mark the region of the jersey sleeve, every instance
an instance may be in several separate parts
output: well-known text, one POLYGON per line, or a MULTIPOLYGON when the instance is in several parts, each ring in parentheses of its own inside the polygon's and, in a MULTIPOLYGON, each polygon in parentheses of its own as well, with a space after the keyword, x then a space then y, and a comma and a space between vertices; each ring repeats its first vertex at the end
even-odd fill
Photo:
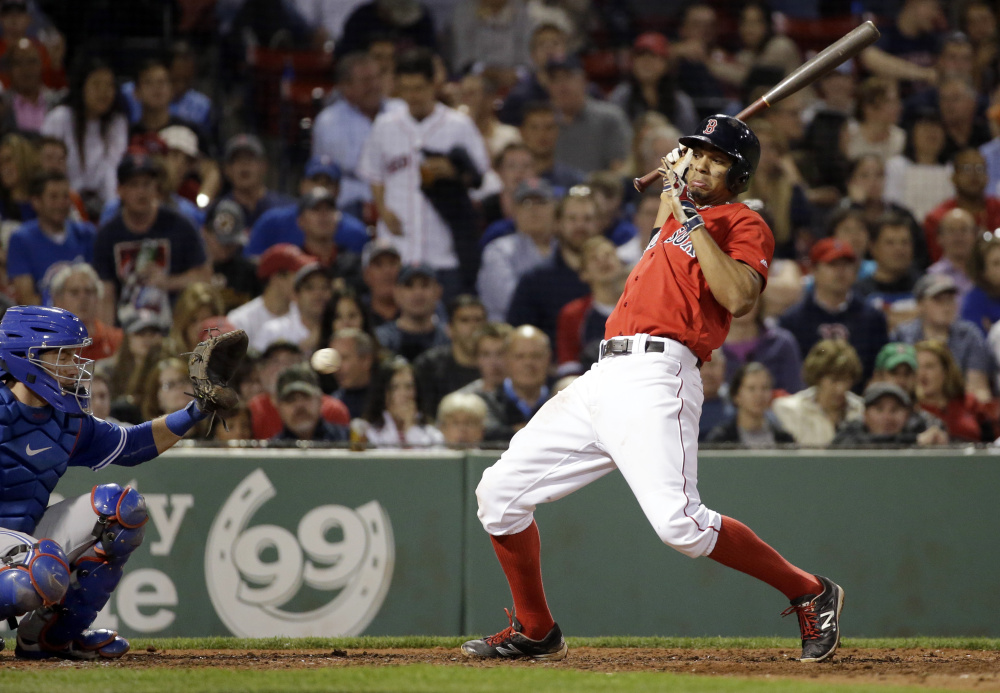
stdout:
POLYGON ((756 271, 763 279, 762 290, 767 281, 769 269, 773 259, 774 241, 771 230, 759 215, 745 208, 736 213, 730 222, 731 228, 721 248, 725 253, 734 259, 744 263, 756 271))

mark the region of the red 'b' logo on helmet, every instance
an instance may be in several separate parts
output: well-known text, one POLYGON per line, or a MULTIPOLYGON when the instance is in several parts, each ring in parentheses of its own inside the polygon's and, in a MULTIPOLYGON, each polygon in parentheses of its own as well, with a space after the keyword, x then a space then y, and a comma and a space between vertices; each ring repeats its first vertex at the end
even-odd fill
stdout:
POLYGON ((703 131, 703 134, 711 134, 716 128, 718 124, 717 120, 713 118, 708 120, 703 131))

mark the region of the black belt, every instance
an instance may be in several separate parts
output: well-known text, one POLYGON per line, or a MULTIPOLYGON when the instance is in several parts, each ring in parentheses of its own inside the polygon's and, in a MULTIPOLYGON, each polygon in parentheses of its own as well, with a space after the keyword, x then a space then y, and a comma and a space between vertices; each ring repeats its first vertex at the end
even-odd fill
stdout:
MULTIPOLYGON (((623 355, 632 354, 635 341, 632 337, 615 337, 604 341, 601 351, 600 358, 604 358, 613 355, 623 355)), ((657 340, 648 339, 645 343, 645 352, 654 352, 663 353, 666 349, 666 342, 657 340)), ((699 369, 703 363, 699 357, 696 364, 699 369)))

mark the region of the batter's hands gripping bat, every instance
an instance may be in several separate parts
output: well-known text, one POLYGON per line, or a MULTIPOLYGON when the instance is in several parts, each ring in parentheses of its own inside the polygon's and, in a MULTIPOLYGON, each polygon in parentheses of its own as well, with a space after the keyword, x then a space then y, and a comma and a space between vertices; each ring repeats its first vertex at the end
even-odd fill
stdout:
MULTIPOLYGON (((853 57, 872 44, 881 36, 873 22, 869 21, 859 26, 799 67, 761 97, 735 116, 744 121, 814 82, 829 73, 840 64, 853 57)), ((632 181, 636 189, 641 192, 662 177, 658 169, 632 181)))

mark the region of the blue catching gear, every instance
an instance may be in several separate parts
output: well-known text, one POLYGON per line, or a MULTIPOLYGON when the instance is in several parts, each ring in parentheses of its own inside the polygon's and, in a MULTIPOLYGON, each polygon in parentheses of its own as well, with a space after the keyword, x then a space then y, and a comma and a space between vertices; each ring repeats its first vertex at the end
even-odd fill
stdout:
POLYGON ((29 658, 61 657, 71 659, 118 658, 130 650, 128 641, 109 630, 87 630, 121 580, 124 565, 130 555, 142 542, 148 515, 144 498, 132 487, 122 488, 116 484, 94 486, 91 496, 91 504, 98 517, 93 533, 95 540, 92 553, 88 550, 70 558, 72 571, 68 592, 60 605, 35 610, 18 627, 17 656, 29 658))
POLYGON ((0 558, 0 619, 11 619, 44 606, 50 606, 60 603, 66 594, 70 583, 70 573, 66 555, 57 543, 49 539, 42 539, 33 544, 22 544, 14 547, 0 558))
POLYGON ((57 367, 38 358, 42 352, 57 349, 61 354, 64 349, 82 349, 92 343, 85 326, 77 316, 63 309, 34 306, 15 306, 7 310, 0 322, 0 376, 8 373, 58 410, 72 414, 90 413, 91 360, 81 358, 76 353, 67 364, 57 367))

